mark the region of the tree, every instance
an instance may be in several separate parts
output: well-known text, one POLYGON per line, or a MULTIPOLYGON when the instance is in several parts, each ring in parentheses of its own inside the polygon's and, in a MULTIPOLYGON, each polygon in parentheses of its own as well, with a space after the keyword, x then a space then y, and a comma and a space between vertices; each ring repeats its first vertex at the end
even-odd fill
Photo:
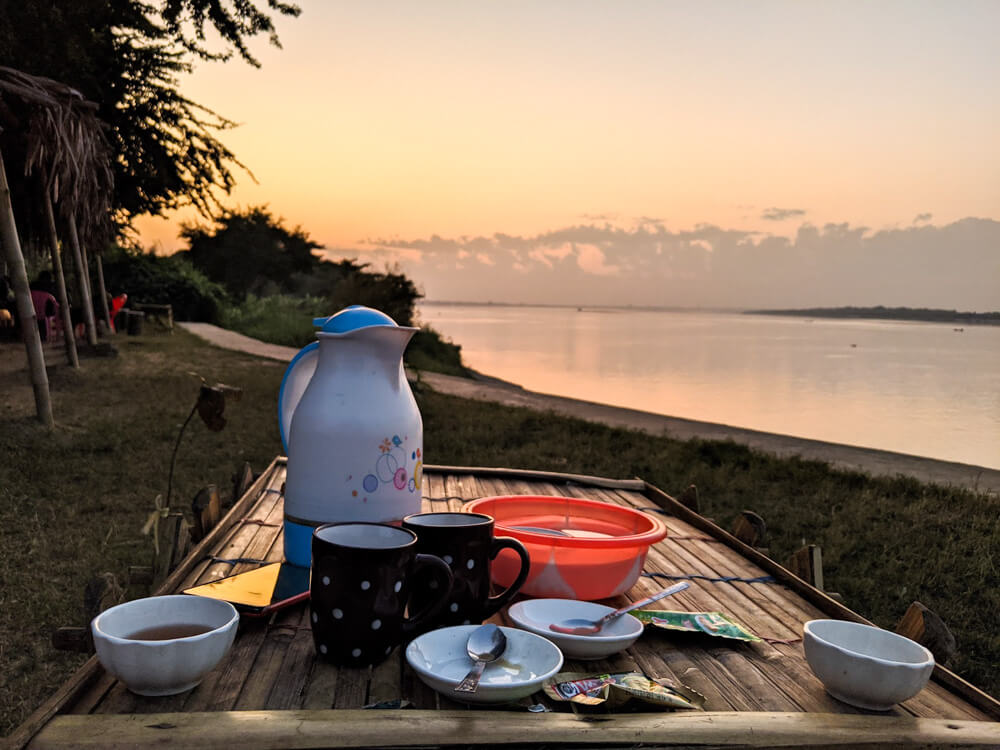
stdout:
MULTIPOLYGON (((113 208, 118 229, 126 228, 136 215, 159 215, 179 205, 192 204, 206 217, 219 210, 216 191, 228 192, 234 184, 233 168, 242 166, 216 135, 235 124, 180 94, 180 78, 191 71, 193 59, 224 60, 236 55, 249 64, 258 65, 246 46, 251 39, 264 33, 272 44, 279 45, 273 22, 273 15, 298 16, 298 7, 275 0, 167 0, 157 6, 141 0, 75 0, 71 3, 46 0, 0 0, 0 59, 7 65, 69 84, 98 105, 98 116, 107 123, 115 161, 113 208), (205 40, 212 30, 220 37, 214 50, 205 40)), ((11 174, 12 192, 18 192, 17 180, 11 174)))
POLYGON ((210 228, 199 224, 185 224, 180 233, 189 243, 187 254, 194 266, 202 271, 212 280, 222 284, 232 296, 240 300, 249 294, 265 295, 273 291, 290 291, 290 282, 295 273, 309 273, 319 262, 312 252, 322 247, 298 227, 292 230, 286 229, 281 218, 275 219, 265 207, 252 207, 244 211, 225 211, 210 228))

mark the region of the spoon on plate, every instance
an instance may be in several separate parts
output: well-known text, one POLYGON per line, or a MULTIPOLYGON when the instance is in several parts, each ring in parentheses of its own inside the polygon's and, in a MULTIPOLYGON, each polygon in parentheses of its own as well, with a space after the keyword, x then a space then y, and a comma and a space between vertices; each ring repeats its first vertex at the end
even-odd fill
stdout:
POLYGON ((653 595, 632 603, 627 606, 611 612, 596 620, 589 620, 581 618, 572 618, 559 623, 553 623, 549 625, 549 629, 558 633, 574 635, 592 635, 597 633, 608 623, 624 614, 659 600, 688 588, 690 584, 685 580, 653 595))
POLYGON ((464 692, 475 693, 487 663, 497 660, 506 650, 507 640, 500 628, 493 624, 486 624, 475 629, 469 637, 467 644, 467 651, 470 657, 475 660, 474 666, 453 691, 457 692, 464 692))

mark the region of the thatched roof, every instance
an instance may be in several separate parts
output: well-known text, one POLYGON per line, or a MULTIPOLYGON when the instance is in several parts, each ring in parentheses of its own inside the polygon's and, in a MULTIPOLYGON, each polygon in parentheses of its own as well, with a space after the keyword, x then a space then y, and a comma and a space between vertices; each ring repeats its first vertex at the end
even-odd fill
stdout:
POLYGON ((17 138, 24 160, 24 177, 36 175, 63 217, 75 216, 81 236, 98 243, 111 237, 111 196, 113 185, 111 150, 104 130, 106 126, 97 116, 97 105, 85 99, 80 92, 66 85, 44 77, 29 75, 11 68, 0 66, 0 133, 17 138))

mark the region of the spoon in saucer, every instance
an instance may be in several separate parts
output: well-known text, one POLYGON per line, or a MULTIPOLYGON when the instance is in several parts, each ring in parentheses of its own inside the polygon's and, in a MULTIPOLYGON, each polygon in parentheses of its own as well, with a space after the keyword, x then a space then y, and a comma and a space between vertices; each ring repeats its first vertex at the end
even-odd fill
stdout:
POLYGON ((597 633, 609 622, 628 612, 642 607, 688 588, 690 584, 685 580, 653 595, 632 603, 627 606, 609 613, 596 620, 588 620, 581 618, 572 618, 559 623, 553 623, 549 625, 549 629, 558 633, 574 635, 592 635, 597 633))
POLYGON ((466 692, 475 693, 487 663, 497 660, 506 650, 507 640, 500 628, 493 624, 486 624, 474 630, 469 637, 467 644, 467 651, 470 657, 475 660, 474 666, 454 690, 456 692, 466 692))

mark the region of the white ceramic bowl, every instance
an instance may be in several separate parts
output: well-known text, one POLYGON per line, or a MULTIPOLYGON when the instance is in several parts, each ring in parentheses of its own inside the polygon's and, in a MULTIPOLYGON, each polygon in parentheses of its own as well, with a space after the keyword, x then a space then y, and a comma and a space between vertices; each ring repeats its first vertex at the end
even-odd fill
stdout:
POLYGON ((558 633, 549 629, 549 625, 573 618, 595 620, 611 612, 614 608, 587 601, 560 599, 527 599, 511 606, 508 611, 509 617, 518 627, 542 636, 557 645, 566 657, 582 660, 593 660, 603 658, 626 649, 638 639, 644 630, 642 622, 628 613, 617 618, 605 626, 597 635, 575 635, 558 633))
POLYGON ((493 704, 512 702, 530 695, 539 690, 546 679, 556 674, 563 664, 563 655, 553 643, 532 633, 513 628, 500 627, 507 639, 507 648, 500 660, 487 664, 477 691, 473 693, 456 693, 454 689, 474 665, 466 650, 468 637, 479 625, 464 625, 438 629, 421 635, 410 643, 406 650, 406 661, 426 685, 454 700, 470 703, 493 704))
POLYGON ((94 618, 91 625, 97 655, 105 670, 123 682, 132 692, 149 696, 171 695, 193 688, 217 665, 229 650, 235 638, 240 616, 232 605, 224 601, 189 595, 169 595, 139 599, 112 607, 94 618), (138 640, 134 635, 150 628, 165 626, 198 626, 211 628, 201 634, 165 640, 138 640))
POLYGON ((934 668, 934 658, 929 650, 908 638, 879 628, 853 622, 836 620, 814 620, 805 623, 803 641, 805 654, 808 664, 830 694, 839 700, 860 708, 884 711, 916 695, 926 684, 934 668))

